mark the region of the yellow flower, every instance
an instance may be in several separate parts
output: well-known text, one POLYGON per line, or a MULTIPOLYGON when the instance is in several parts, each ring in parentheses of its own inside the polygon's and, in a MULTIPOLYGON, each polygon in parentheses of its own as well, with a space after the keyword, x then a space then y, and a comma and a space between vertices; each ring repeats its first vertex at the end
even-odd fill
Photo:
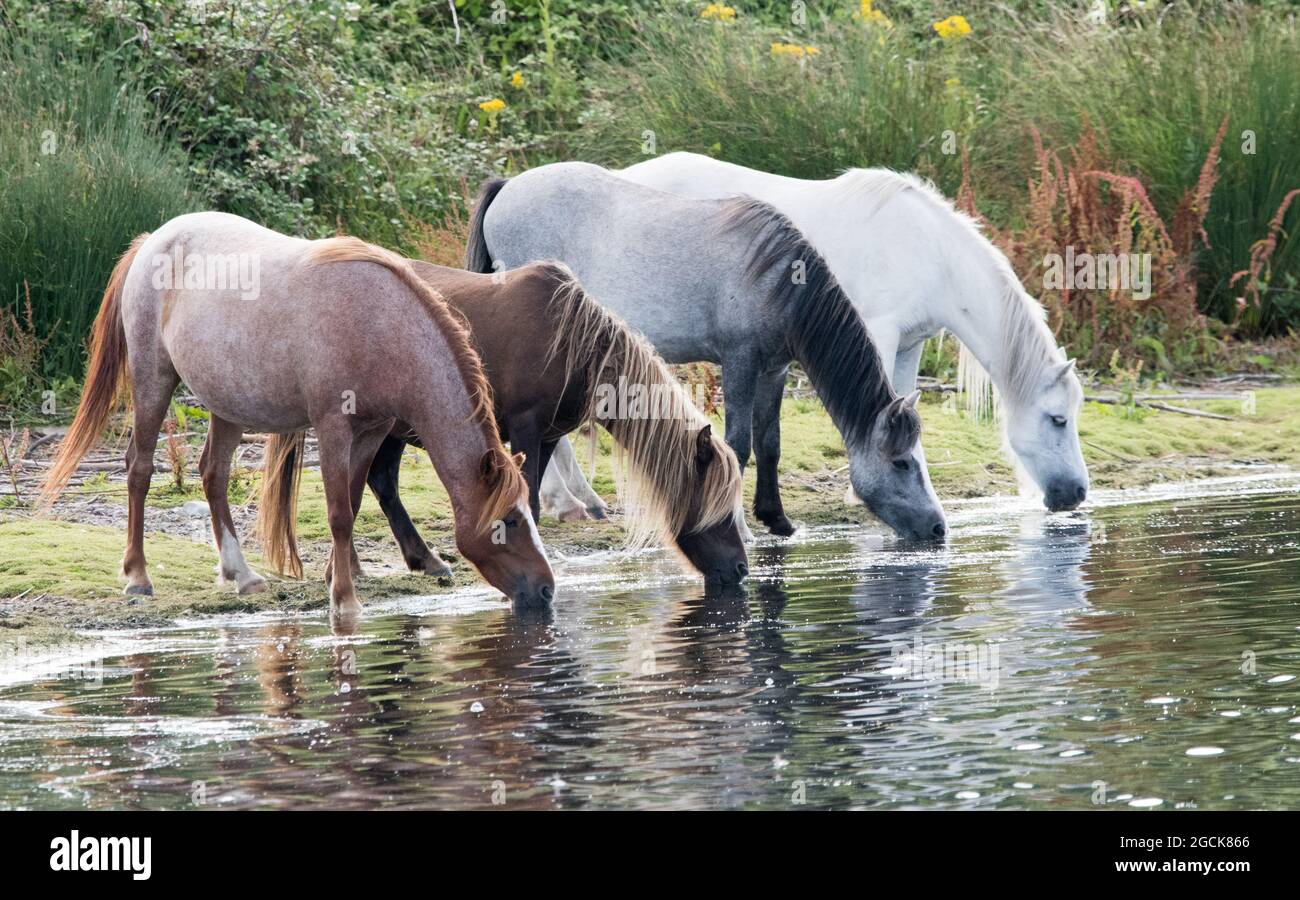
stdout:
POLYGON ((950 77, 945 80, 945 86, 950 89, 955 89, 961 86, 961 80, 957 77, 950 77))
POLYGON ((770 45, 770 52, 773 57, 791 56, 797 58, 802 58, 821 54, 817 47, 775 42, 770 45))
POLYGON ((964 16, 954 15, 933 24, 933 28, 943 40, 948 40, 962 37, 970 33, 972 29, 964 16))
POLYGON ((893 22, 883 12, 874 8, 873 4, 873 0, 861 0, 859 12, 855 15, 867 24, 876 25, 886 29, 892 28, 893 22))
POLYGON ((517 89, 524 87, 525 79, 520 71, 515 71, 512 75, 510 80, 511 86, 517 89))
POLYGON ((507 106, 504 101, 498 98, 493 99, 479 103, 478 105, 481 110, 490 114, 494 114, 499 112, 507 106))
POLYGON ((710 3, 700 14, 700 18, 711 19, 716 19, 722 21, 730 21, 735 19, 736 15, 736 10, 732 7, 716 3, 710 3))

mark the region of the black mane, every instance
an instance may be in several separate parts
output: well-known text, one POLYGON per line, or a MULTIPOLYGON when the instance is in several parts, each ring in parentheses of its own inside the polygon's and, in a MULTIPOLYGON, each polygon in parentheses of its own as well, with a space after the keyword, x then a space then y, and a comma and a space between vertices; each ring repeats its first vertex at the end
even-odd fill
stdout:
MULTIPOLYGON (((821 256, 787 217, 768 204, 743 195, 726 201, 721 217, 722 230, 750 236, 744 276, 747 284, 758 285, 767 277, 773 283, 762 302, 782 318, 790 351, 801 364, 847 444, 865 442, 879 413, 896 399, 868 330, 821 256), (794 262, 803 262, 803 283, 795 282, 794 262)), ((889 445, 883 449, 892 456, 900 456, 910 449, 920 432, 920 417, 910 408, 902 410, 890 430, 889 445)))

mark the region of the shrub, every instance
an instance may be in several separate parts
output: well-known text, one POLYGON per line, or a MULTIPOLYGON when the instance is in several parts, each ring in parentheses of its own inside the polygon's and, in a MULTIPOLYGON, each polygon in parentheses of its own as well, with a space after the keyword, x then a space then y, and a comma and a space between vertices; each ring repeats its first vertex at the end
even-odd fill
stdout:
MULTIPOLYGON (((182 155, 161 143, 150 104, 137 92, 123 87, 119 71, 106 61, 93 62, 19 39, 0 30, 0 170, 6 174, 0 181, 0 310, 9 324, 21 322, 43 349, 40 373, 47 377, 81 375, 85 339, 115 259, 134 236, 196 206, 182 155)), ((22 362, 20 353, 6 354, 7 363, 22 362)))

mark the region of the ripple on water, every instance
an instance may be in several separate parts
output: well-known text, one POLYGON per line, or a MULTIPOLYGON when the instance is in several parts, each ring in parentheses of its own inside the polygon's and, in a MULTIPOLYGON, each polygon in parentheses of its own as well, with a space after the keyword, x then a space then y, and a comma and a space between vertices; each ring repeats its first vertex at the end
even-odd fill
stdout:
POLYGON ((566 589, 550 615, 521 617, 487 589, 374 604, 355 635, 331 635, 324 616, 197 619, 165 632, 114 635, 98 685, 53 672, 0 690, 0 806, 187 808, 194 781, 205 781, 219 806, 483 808, 499 783, 508 807, 788 808, 796 785, 810 807, 907 807, 1091 808, 1091 783, 1127 786, 1109 802, 1135 807, 1263 808, 1300 806, 1298 733, 1289 734, 1281 767, 1277 722, 1298 723, 1285 670, 1250 681, 1224 675, 1243 647, 1292 648, 1297 626, 1282 612, 1300 602, 1300 590, 1288 566, 1300 527, 1300 496, 1255 479, 1207 486, 1211 500, 1197 500, 1180 486, 1123 495, 1101 492, 1087 511, 1052 516, 1025 504, 957 504, 947 550, 917 552, 891 541, 868 542, 858 529, 802 529, 796 541, 764 540, 750 549, 752 581, 743 592, 708 599, 665 553, 605 554, 558 561, 566 589))

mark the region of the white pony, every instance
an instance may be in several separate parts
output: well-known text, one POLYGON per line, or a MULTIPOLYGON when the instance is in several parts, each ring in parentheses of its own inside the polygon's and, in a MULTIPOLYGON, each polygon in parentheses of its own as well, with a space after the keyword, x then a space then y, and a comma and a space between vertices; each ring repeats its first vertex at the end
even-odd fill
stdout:
MULTIPOLYGON (((1085 499, 1089 482, 1076 428, 1084 394, 1078 378, 1046 324, 1044 309, 1026 292, 1004 256, 969 217, 960 212, 925 179, 884 169, 853 169, 832 180, 806 180, 768 174, 693 153, 672 153, 626 168, 617 174, 634 182, 689 197, 714 199, 742 193, 771 204, 791 219, 823 257, 868 327, 896 392, 906 395, 914 389, 924 340, 946 329, 962 342, 958 379, 977 412, 985 409, 992 396, 1009 445, 1051 511, 1073 509, 1085 499)), ((543 487, 543 499, 556 498, 562 504, 589 501, 594 494, 583 480, 554 484, 562 473, 580 472, 567 446, 558 447, 550 471, 555 473, 552 485, 543 487)))

